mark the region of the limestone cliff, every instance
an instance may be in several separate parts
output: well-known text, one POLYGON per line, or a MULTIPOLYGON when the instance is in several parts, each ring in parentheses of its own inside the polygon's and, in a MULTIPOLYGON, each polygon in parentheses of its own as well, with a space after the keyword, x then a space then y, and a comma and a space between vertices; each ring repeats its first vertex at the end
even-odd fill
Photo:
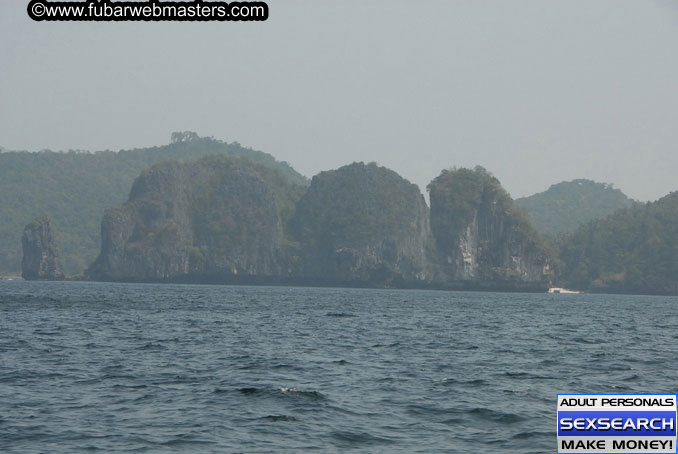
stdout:
POLYGON ((107 280, 156 281, 185 279, 224 282, 250 277, 276 276, 281 274, 277 256, 283 233, 279 199, 284 200, 288 195, 279 193, 284 184, 274 171, 241 159, 220 157, 209 157, 193 163, 166 162, 158 164, 146 171, 134 182, 128 202, 121 206, 107 211, 102 222, 102 247, 98 259, 88 272, 89 278, 107 280))
POLYGON ((513 202, 497 180, 480 166, 474 170, 464 169, 442 172, 428 187, 430 194, 432 231, 435 239, 439 269, 436 281, 446 286, 465 285, 472 287, 528 289, 548 286, 550 274, 550 259, 547 251, 523 214, 513 206, 513 202))
POLYGON ((410 183, 391 170, 372 164, 355 163, 335 170, 322 172, 314 177, 306 193, 297 204, 293 225, 293 231, 301 246, 302 268, 301 275, 311 283, 352 284, 376 286, 406 286, 427 284, 432 278, 432 272, 427 255, 431 237, 426 203, 417 186, 410 183))
POLYGON ((127 203, 107 211, 102 222, 102 252, 87 273, 91 279, 130 281, 172 281, 242 283, 284 283, 308 285, 347 285, 385 287, 427 287, 526 290, 544 290, 549 282, 549 255, 525 217, 513 207, 512 201, 497 181, 483 169, 445 171, 429 185, 432 209, 428 208, 418 188, 391 170, 372 164, 356 163, 316 175, 308 188, 293 185, 272 170, 237 158, 209 157, 194 163, 165 162, 152 167, 135 180, 127 203))
POLYGON ((59 256, 49 218, 42 216, 26 226, 23 233, 22 242, 23 251, 22 266, 22 278, 28 280, 62 280, 64 277, 59 256))

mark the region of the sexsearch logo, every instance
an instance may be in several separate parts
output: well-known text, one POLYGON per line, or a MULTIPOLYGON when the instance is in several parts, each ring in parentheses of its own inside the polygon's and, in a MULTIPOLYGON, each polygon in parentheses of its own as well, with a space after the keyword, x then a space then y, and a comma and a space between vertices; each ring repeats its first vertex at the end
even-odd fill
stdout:
POLYGON ((678 396, 673 394, 663 395, 594 395, 558 394, 557 399, 557 453, 678 453, 678 447, 676 443, 677 407, 678 396))

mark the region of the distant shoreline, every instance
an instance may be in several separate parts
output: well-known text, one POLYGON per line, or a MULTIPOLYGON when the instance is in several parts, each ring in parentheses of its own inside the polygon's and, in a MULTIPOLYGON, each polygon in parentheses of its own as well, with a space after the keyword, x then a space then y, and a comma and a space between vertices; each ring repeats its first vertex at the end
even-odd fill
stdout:
MULTIPOLYGON (((557 296, 572 294, 576 295, 599 294, 638 296, 667 296, 674 297, 678 295, 674 293, 644 293, 629 291, 614 291, 610 289, 594 289, 583 291, 577 291, 553 292, 553 287, 527 283, 519 285, 504 283, 486 283, 482 284, 461 282, 444 286, 431 284, 425 285, 406 284, 389 286, 372 284, 368 282, 343 282, 301 279, 258 277, 219 278, 215 277, 189 277, 185 276, 163 280, 99 280, 87 279, 80 276, 72 276, 62 280, 29 280, 25 282, 77 282, 133 284, 204 285, 282 287, 296 288, 295 287, 351 289, 400 290, 418 290, 501 293, 543 293, 557 296)), ((0 281, 25 281, 20 275, 0 275, 0 281)))

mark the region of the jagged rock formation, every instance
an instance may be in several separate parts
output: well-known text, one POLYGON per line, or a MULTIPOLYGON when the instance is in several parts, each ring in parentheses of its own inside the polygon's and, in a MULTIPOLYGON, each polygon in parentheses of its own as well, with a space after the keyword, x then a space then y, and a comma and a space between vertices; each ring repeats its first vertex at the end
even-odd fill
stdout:
POLYGON ((314 177, 306 193, 297 204, 295 217, 293 221, 293 231, 301 246, 302 265, 302 276, 310 282, 321 283, 381 286, 406 286, 427 284, 433 277, 427 254, 430 246, 430 231, 427 206, 417 186, 410 183, 391 170, 372 164, 354 163, 335 170, 322 172, 314 177))
POLYGON ((100 255, 88 272, 89 278, 105 280, 153 281, 190 279, 223 282, 250 277, 279 276, 281 272, 278 253, 283 234, 283 225, 279 201, 289 202, 288 183, 274 171, 242 159, 213 156, 191 163, 166 162, 158 164, 146 171, 134 182, 128 202, 121 206, 107 211, 102 222, 102 246, 100 255))
POLYGON ((549 282, 549 257, 537 234, 513 207, 511 199, 492 176, 482 169, 445 172, 430 184, 432 211, 430 212, 418 188, 391 170, 372 164, 356 163, 316 175, 308 188, 294 185, 275 171, 241 159, 214 156, 192 163, 165 162, 152 167, 135 180, 128 203, 107 211, 102 222, 102 252, 87 274, 95 280, 278 283, 388 287, 427 287, 528 290, 543 290, 549 282))
POLYGON ((50 225, 50 221, 48 217, 42 216, 33 221, 24 228, 22 239, 23 254, 22 263, 22 277, 26 280, 62 280, 64 277, 53 233, 50 225))
POLYGON ((550 266, 549 254, 525 217, 513 207, 513 202, 497 180, 481 167, 477 167, 473 170, 465 169, 445 171, 430 183, 431 221, 432 230, 436 243, 439 271, 436 281, 445 286, 464 286, 488 288, 517 289, 546 288, 549 282, 550 266))

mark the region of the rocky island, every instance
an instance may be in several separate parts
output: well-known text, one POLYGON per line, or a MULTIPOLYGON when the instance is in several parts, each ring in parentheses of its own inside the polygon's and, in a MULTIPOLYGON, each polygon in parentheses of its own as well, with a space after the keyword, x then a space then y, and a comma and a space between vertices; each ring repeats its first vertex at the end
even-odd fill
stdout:
POLYGON ((285 205, 290 205, 299 189, 268 168, 244 159, 213 156, 195 162, 183 163, 173 161, 157 164, 141 174, 133 184, 128 202, 119 207, 107 210, 102 222, 102 244, 100 256, 86 273, 91 279, 122 281, 175 281, 180 280, 217 282, 254 281, 278 277, 284 272, 280 259, 285 205))
POLYGON ((298 185, 275 170, 241 158, 215 156, 188 163, 166 162, 156 164, 136 178, 127 203, 107 211, 102 222, 102 246, 99 256, 86 275, 93 280, 237 283, 264 283, 385 287, 420 287, 546 291, 549 286, 551 260, 537 233, 516 209, 498 181, 483 169, 445 171, 430 184, 431 211, 418 188, 393 171, 374 164, 355 163, 316 175, 308 187, 298 185))
POLYGON ((435 239, 438 265, 438 273, 436 280, 440 285, 456 288, 466 288, 546 290, 550 280, 552 258, 525 215, 514 207, 512 199, 501 186, 498 180, 481 166, 474 169, 444 170, 428 187, 430 194, 432 231, 435 239))
POLYGON ((24 229, 22 240, 23 254, 22 263, 22 277, 26 280, 63 280, 64 276, 61 266, 61 262, 49 218, 45 216, 41 216, 30 223, 24 229))
POLYGON ((312 282, 321 283, 387 287, 418 286, 429 284, 433 277, 433 264, 429 255, 432 247, 428 208, 417 186, 409 182, 393 171, 375 164, 354 163, 335 170, 321 172, 312 179, 311 185, 297 204, 292 230, 300 246, 302 267, 300 277, 312 282))

